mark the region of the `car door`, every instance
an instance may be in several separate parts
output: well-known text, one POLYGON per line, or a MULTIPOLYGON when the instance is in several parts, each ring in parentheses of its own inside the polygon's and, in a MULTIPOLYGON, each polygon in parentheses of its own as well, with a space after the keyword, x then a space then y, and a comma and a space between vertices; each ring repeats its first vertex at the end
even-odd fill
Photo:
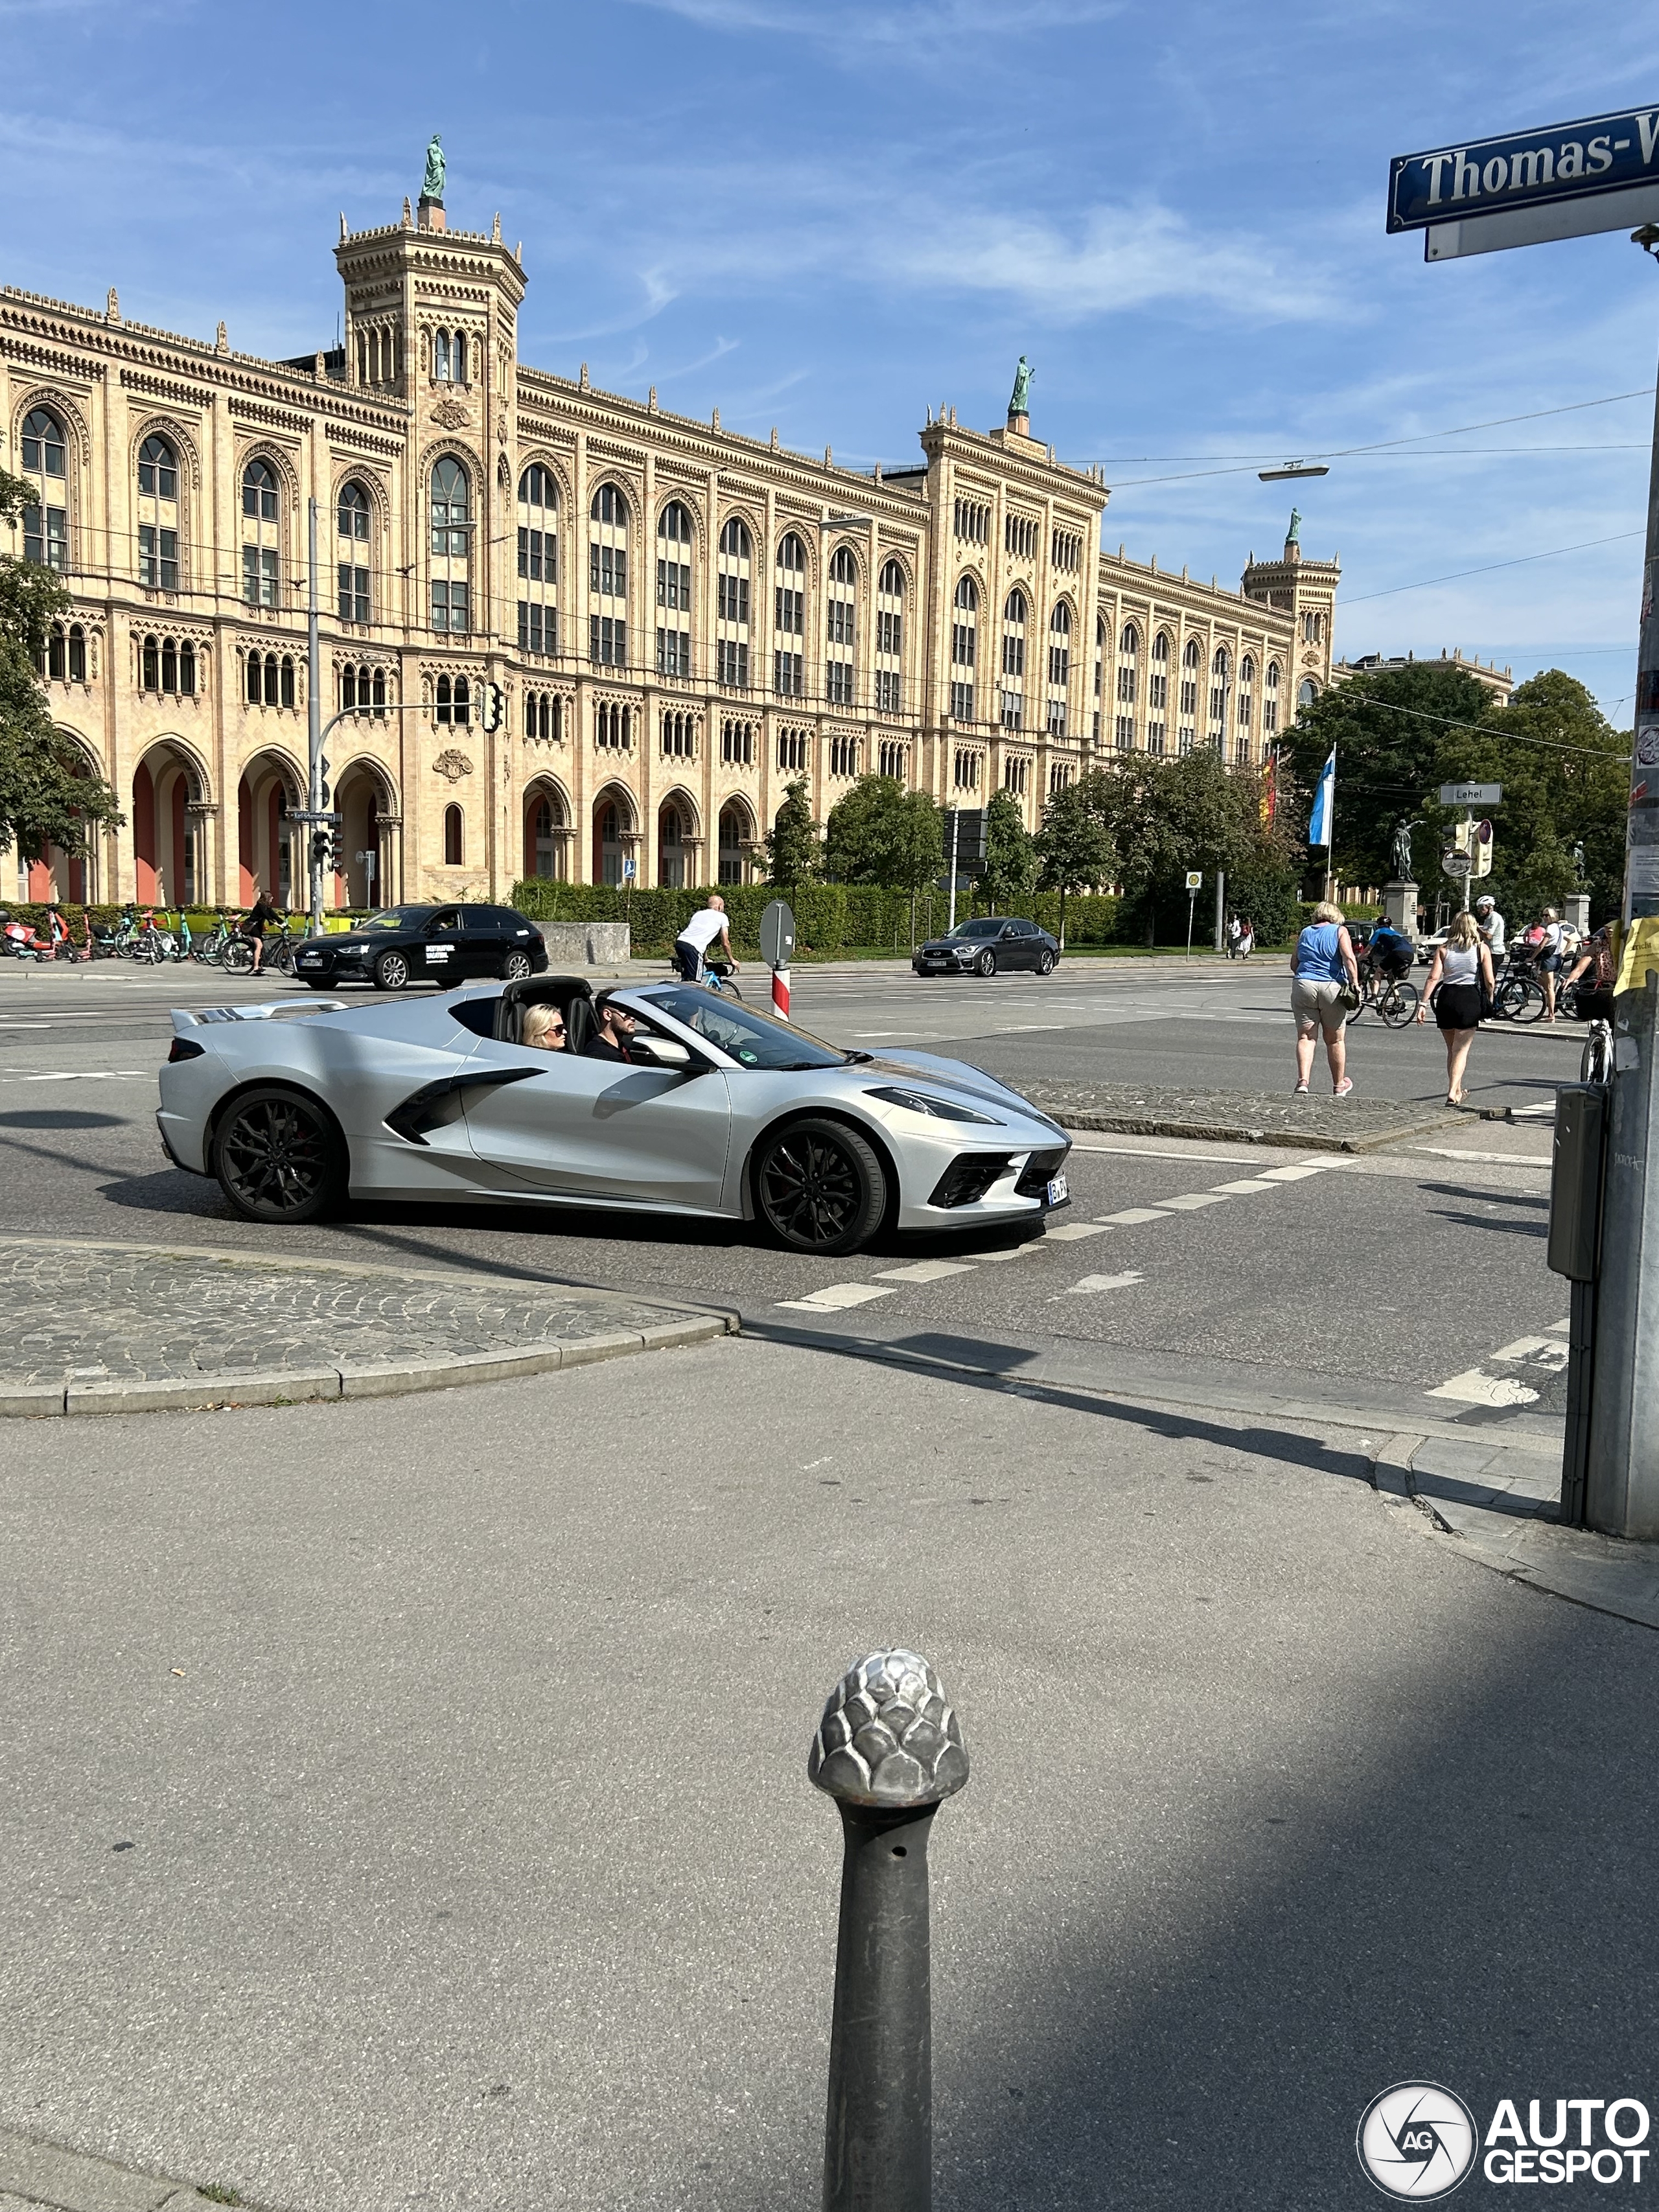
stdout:
POLYGON ((467 1066, 514 1078, 465 1092, 468 1139, 477 1157, 508 1179, 562 1194, 716 1210, 720 1207, 730 1140, 731 1109, 725 1073, 714 1069, 698 1074, 533 1049, 483 1038, 467 1066))
POLYGON ((411 948, 411 973, 442 981, 454 982, 462 980, 466 973, 462 911, 458 905, 434 912, 426 921, 418 946, 411 948))
POLYGON ((501 939, 500 909, 487 906, 470 906, 461 908, 462 933, 462 965, 468 978, 498 975, 506 950, 501 939))
POLYGON ((1005 925, 996 948, 999 966, 1004 969, 1018 969, 1031 966, 1030 949, 1024 938, 1021 925, 1016 921, 1010 921, 1005 925))

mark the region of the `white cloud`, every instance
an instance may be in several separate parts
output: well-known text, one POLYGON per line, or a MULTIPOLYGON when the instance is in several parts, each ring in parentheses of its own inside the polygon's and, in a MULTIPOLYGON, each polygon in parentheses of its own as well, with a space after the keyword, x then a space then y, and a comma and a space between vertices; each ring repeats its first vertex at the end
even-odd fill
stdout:
POLYGON ((1070 28, 1111 18, 1121 13, 1124 0, 911 0, 911 4, 827 5, 821 0, 633 0, 635 4, 672 14, 710 31, 732 33, 765 32, 818 41, 851 64, 872 47, 930 46, 948 56, 951 42, 965 38, 1027 37, 1045 30, 1070 28))

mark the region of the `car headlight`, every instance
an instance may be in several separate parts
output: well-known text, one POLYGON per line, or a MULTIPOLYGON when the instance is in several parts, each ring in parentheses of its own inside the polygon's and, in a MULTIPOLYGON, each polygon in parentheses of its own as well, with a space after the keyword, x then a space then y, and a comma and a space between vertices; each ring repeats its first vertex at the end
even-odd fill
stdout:
POLYGON ((957 1103, 897 1086, 874 1087, 866 1094, 887 1103, 927 1117, 991 1127, 1002 1126, 994 1118, 957 1103))

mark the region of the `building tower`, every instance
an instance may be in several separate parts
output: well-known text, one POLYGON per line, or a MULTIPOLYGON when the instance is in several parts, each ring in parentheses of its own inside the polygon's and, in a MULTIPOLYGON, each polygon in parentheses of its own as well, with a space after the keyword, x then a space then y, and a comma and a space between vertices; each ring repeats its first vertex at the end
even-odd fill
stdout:
POLYGON ((1300 514, 1293 508, 1281 560, 1257 563, 1252 552, 1241 581, 1243 596, 1293 617, 1294 679, 1288 710, 1290 714, 1322 694, 1330 681, 1334 605, 1340 573, 1338 557, 1328 562, 1305 560, 1299 541, 1300 514))

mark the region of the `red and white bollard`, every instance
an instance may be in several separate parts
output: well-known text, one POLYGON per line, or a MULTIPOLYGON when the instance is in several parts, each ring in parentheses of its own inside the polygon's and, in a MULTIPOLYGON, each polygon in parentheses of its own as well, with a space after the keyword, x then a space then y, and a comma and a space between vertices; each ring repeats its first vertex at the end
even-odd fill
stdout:
POLYGON ((771 981, 773 1008, 779 1018, 787 1022, 790 1019, 790 970, 787 968, 772 969, 771 981))

